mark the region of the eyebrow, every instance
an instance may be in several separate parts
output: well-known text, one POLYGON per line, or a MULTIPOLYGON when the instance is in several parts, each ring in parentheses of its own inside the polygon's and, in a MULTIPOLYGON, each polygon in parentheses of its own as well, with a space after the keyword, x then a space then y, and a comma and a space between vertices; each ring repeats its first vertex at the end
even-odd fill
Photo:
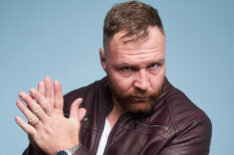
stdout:
MULTIPOLYGON (((138 67, 139 64, 135 63, 137 64, 133 64, 124 62, 122 63, 113 65, 116 67, 130 66, 131 67, 138 67)), ((145 65, 148 66, 154 64, 158 64, 156 63, 163 64, 165 61, 165 59, 161 59, 160 57, 160 59, 152 61, 151 61, 145 65)))

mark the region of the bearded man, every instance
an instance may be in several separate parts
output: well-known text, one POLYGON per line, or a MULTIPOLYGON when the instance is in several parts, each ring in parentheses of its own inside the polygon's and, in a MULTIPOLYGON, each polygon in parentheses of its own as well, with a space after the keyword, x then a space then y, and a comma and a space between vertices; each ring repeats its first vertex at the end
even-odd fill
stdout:
POLYGON ((63 97, 60 83, 56 80, 53 85, 51 79, 47 77, 46 79, 38 84, 38 90, 34 89, 30 89, 30 96, 23 92, 19 94, 20 98, 28 105, 26 107, 21 100, 17 100, 17 105, 24 114, 28 120, 28 123, 24 122, 20 117, 16 117, 16 122, 28 133, 30 141, 29 147, 25 150, 24 154, 62 154, 87 155, 92 154, 103 155, 121 155, 125 154, 132 155, 207 155, 209 152, 209 148, 211 136, 211 122, 205 113, 197 107, 180 91, 171 85, 165 76, 165 49, 166 45, 164 29, 160 18, 156 9, 141 2, 132 1, 115 5, 108 13, 105 19, 103 33, 104 31, 104 49, 99 49, 101 64, 107 76, 102 79, 82 88, 70 92, 63 97))

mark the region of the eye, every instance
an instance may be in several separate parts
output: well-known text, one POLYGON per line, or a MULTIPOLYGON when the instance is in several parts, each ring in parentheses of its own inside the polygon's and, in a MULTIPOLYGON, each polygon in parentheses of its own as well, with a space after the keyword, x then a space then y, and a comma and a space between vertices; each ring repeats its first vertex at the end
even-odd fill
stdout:
POLYGON ((158 69, 159 66, 161 66, 157 63, 152 63, 154 64, 149 65, 147 68, 150 72, 155 73, 158 69))
POLYGON ((156 63, 154 63, 152 64, 147 68, 157 68, 159 65, 156 63))
POLYGON ((135 69, 133 67, 129 66, 122 66, 124 67, 120 67, 119 70, 120 74, 123 76, 127 77, 132 75, 133 73, 134 75, 135 69))
POLYGON ((129 66, 125 66, 119 69, 122 71, 127 71, 131 69, 131 67, 129 66))

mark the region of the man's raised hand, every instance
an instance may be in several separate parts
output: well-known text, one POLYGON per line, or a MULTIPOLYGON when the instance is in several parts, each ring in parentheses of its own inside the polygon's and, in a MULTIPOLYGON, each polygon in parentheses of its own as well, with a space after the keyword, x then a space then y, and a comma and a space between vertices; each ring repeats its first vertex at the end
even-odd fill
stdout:
POLYGON ((79 138, 80 122, 86 114, 86 110, 83 108, 79 108, 80 103, 83 102, 81 98, 76 99, 71 106, 69 119, 64 117, 63 108, 64 101, 63 103, 62 87, 59 81, 55 81, 53 86, 51 79, 47 77, 44 81, 38 83, 38 90, 34 89, 35 88, 30 89, 30 96, 24 92, 20 92, 19 96, 26 104, 25 106, 21 100, 17 100, 16 103, 18 107, 26 117, 29 123, 27 123, 17 115, 15 119, 19 126, 29 135, 31 143, 36 147, 42 150, 48 154, 56 154, 60 150, 66 149, 71 147, 79 143, 79 138))

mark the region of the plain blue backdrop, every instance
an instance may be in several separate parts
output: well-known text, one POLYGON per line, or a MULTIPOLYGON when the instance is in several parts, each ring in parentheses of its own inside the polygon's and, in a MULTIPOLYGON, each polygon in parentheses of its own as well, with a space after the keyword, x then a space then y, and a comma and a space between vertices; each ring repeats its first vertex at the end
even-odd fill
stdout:
MULTIPOLYGON (((109 9, 116 3, 123 1, 99 0, 97 1, 85 0, 0 0, 0 96, 1 102, 0 133, 1 143, 0 141, 1 154, 11 154, 9 155, 21 154, 28 144, 27 136, 14 121, 14 117, 17 115, 23 116, 16 106, 15 102, 20 91, 27 91, 33 87, 37 87, 37 83, 46 76, 50 76, 55 80, 60 80, 66 93, 79 87, 84 86, 98 79, 102 78, 105 74, 100 66, 98 50, 102 45, 102 29, 104 17, 109 9)), ((167 44, 167 76, 171 83, 181 90, 197 105, 204 110, 211 119, 213 124, 213 132, 211 148, 211 155, 228 155, 233 154, 234 123, 233 119, 234 113, 234 81, 234 61, 234 0, 178 0, 174 1, 168 0, 145 0, 144 2, 153 6, 159 10, 165 28, 167 44)))

